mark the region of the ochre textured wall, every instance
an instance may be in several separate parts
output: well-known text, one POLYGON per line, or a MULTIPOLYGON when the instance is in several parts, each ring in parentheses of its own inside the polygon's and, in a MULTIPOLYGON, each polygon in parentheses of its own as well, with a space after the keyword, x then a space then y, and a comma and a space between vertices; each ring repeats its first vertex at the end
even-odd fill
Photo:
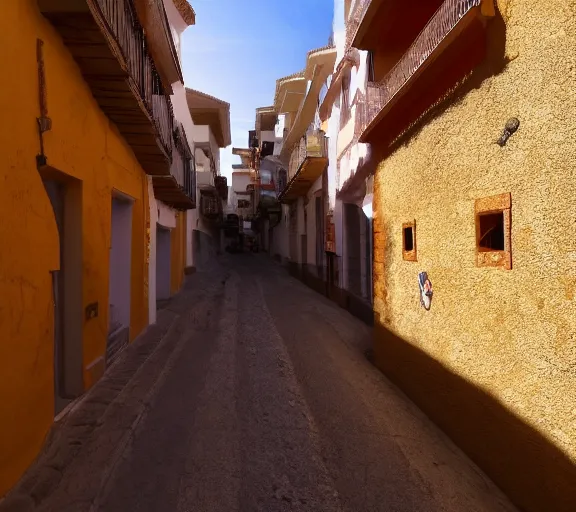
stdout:
POLYGON ((375 181, 375 310, 377 321, 374 344, 377 364, 398 383, 524 510, 576 510, 576 223, 576 90, 575 0, 498 1, 499 15, 489 24, 489 58, 466 82, 406 137, 391 156, 380 164, 375 181), (475 267, 475 199, 509 192, 511 196, 512 270, 475 267), (417 263, 402 260, 402 224, 416 219, 417 263), (418 271, 428 271, 435 292, 429 313, 419 305, 418 271), (520 128, 503 149, 494 143, 511 116, 520 119, 520 128))
POLYGON ((54 417, 53 337, 54 329, 51 271, 59 268, 58 232, 52 208, 36 166, 36 156, 40 150, 36 121, 39 113, 36 43, 38 37, 44 41, 48 107, 53 126, 45 135, 45 153, 51 166, 82 182, 83 246, 83 307, 95 301, 99 306, 99 317, 83 322, 83 369, 85 387, 92 384, 92 377, 85 368, 104 354, 108 327, 108 275, 111 219, 111 196, 113 188, 134 198, 133 219, 131 339, 135 337, 147 323, 145 235, 146 207, 144 199, 144 175, 130 149, 100 110, 84 82, 74 61, 51 26, 40 14, 35 0, 2 2, 0 21, 0 60, 4 69, 0 99, 1 122, 0 127, 0 241, 0 373, 0 496, 14 483, 37 454, 54 417))

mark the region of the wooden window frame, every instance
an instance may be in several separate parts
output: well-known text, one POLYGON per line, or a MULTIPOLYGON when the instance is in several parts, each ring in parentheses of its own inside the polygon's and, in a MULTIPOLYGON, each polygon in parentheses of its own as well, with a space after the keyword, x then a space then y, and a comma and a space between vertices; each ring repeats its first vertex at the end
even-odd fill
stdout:
POLYGON ((403 260, 413 262, 417 262, 417 256, 416 233, 416 221, 415 220, 402 224, 402 233, 401 231, 402 239, 402 252, 403 260), (405 241, 405 229, 409 228, 413 229, 412 230, 412 236, 413 246, 412 250, 406 250, 405 241))
POLYGON ((477 267, 490 267, 508 270, 512 270, 511 239, 511 193, 504 193, 475 200, 476 254, 475 258, 477 267), (488 213, 503 213, 504 231, 504 250, 487 250, 480 247, 480 216, 488 213))

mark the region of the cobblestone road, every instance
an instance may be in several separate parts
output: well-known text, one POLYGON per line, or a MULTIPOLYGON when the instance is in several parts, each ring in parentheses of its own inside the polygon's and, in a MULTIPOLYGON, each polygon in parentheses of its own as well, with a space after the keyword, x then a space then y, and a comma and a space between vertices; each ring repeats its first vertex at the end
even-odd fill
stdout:
POLYGON ((493 484, 435 428, 419 410, 364 358, 363 351, 370 346, 370 331, 365 325, 289 276, 263 255, 227 255, 209 269, 190 277, 183 291, 159 314, 159 322, 128 348, 99 384, 56 425, 42 456, 0 507, 0 511, 91 512, 228 512, 335 511, 462 512, 515 510, 493 484))

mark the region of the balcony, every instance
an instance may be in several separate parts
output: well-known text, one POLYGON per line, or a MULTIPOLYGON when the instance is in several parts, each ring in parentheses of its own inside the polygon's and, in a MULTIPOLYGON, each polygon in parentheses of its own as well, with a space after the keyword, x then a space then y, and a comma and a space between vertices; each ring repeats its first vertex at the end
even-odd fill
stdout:
POLYGON ((350 10, 346 24, 346 48, 353 46, 356 38, 363 24, 368 24, 369 18, 373 17, 375 11, 379 6, 380 2, 377 0, 356 0, 350 10))
POLYGON ((286 186, 280 194, 278 199, 283 203, 290 204, 306 194, 315 181, 322 175, 328 163, 328 141, 324 133, 319 130, 314 130, 309 132, 303 137, 293 151, 290 159, 289 170, 289 180, 286 186))
POLYGON ((151 175, 170 175, 173 147, 174 118, 171 103, 164 88, 149 50, 142 26, 139 21, 133 0, 38 0, 39 9, 60 34, 64 43, 76 61, 85 80, 102 110, 117 126, 122 135, 131 147, 145 172, 151 175))
POLYGON ((204 186, 200 187, 200 214, 209 221, 216 222, 220 220, 222 216, 222 203, 215 188, 211 186, 204 186))
POLYGON ((356 113, 354 123, 354 134, 356 138, 360 139, 364 133, 366 133, 369 125, 378 115, 382 110, 385 103, 384 96, 384 92, 379 84, 374 82, 367 82, 366 87, 366 93, 362 99, 357 104, 356 113))
POLYGON ((216 189, 221 199, 225 201, 228 199, 228 192, 227 177, 223 176, 216 176, 214 179, 216 189))
POLYGON ((173 134, 174 140, 174 149, 173 158, 170 175, 166 176, 153 176, 153 183, 155 198, 164 202, 177 209, 184 210, 196 208, 196 171, 193 156, 187 141, 183 126, 179 124, 173 134))
POLYGON ((262 169, 257 176, 255 176, 247 186, 246 190, 253 193, 254 203, 260 212, 264 212, 271 208, 273 209, 279 206, 277 194, 272 171, 267 169, 262 169))
POLYGON ((360 142, 368 142, 372 139, 381 139, 372 133, 377 125, 387 116, 407 93, 411 95, 396 110, 395 114, 403 117, 385 124, 400 127, 410 123, 440 98, 443 93, 455 84, 481 60, 484 46, 477 36, 483 35, 486 19, 494 15, 492 0, 445 0, 407 50, 381 81, 368 83, 365 100, 359 109, 356 129, 360 142), (412 118, 406 119, 409 114, 412 118))

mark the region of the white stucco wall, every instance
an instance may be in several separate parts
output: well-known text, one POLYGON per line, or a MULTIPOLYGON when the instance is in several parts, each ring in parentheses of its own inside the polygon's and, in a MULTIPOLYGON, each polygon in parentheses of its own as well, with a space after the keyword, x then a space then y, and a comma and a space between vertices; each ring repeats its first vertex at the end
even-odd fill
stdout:
POLYGON ((283 261, 289 257, 289 215, 288 206, 282 205, 282 210, 281 219, 278 225, 273 228, 272 242, 270 251, 272 255, 280 255, 283 261))
POLYGON ((193 130, 193 136, 195 141, 200 143, 201 142, 210 142, 209 125, 194 125, 193 130))
MULTIPOLYGON (((182 123, 192 154, 195 154, 194 140, 194 134, 195 130, 193 121, 188 108, 185 89, 185 85, 180 82, 172 83, 173 94, 170 96, 172 103, 176 120, 182 123)), ((174 5, 173 0, 163 0, 169 23, 171 27, 174 40, 181 62, 182 62, 181 42, 184 31, 189 28, 174 5)), ((187 212, 186 266, 193 266, 192 235, 192 228, 197 224, 198 216, 198 208, 187 212)), ((157 216, 157 209, 153 208, 151 200, 151 229, 150 238, 151 242, 150 257, 150 286, 152 286, 152 280, 156 280, 156 264, 155 260, 156 256, 156 222, 153 223, 152 212, 156 211, 155 216, 157 216)), ((156 317, 156 294, 155 290, 150 289, 150 300, 153 301, 153 309, 150 305, 150 324, 156 317)), ((149 198, 153 198, 153 194, 149 194, 149 198)))
POLYGON ((249 186, 251 179, 248 174, 232 172, 232 188, 236 193, 241 192, 245 192, 248 184, 249 186))
POLYGON ((156 228, 159 216, 157 205, 154 195, 152 181, 152 177, 147 177, 150 218, 149 247, 149 266, 148 270, 149 274, 148 278, 149 320, 150 325, 156 323, 156 228))
POLYGON ((276 138, 275 131, 262 131, 261 130, 260 135, 261 142, 276 142, 276 138))

